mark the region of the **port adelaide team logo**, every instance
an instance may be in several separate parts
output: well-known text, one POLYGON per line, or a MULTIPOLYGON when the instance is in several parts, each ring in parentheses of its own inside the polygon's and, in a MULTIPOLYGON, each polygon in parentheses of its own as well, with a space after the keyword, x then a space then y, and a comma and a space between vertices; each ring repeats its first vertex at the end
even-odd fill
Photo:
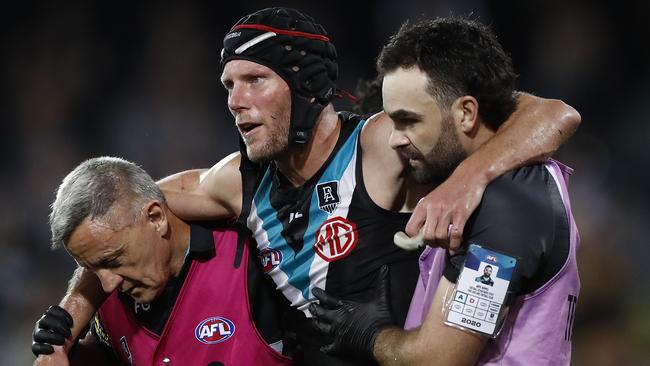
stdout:
POLYGON ((318 198, 318 205, 320 209, 328 213, 328 214, 332 214, 339 204, 340 200, 338 192, 338 181, 331 181, 318 184, 316 187, 318 198))
POLYGON ((212 317, 206 319, 199 323, 195 330, 195 336, 198 341, 205 344, 214 344, 224 342, 233 336, 235 332, 235 324, 229 319, 222 317, 212 317))
POLYGON ((358 236, 356 224, 342 217, 338 216, 325 221, 318 230, 316 241, 314 248, 317 254, 324 260, 328 262, 332 262, 343 258, 350 254, 358 242, 358 236))
POLYGON ((261 263, 263 272, 268 273, 279 265, 282 261, 282 254, 279 250, 273 249, 264 249, 257 255, 261 263))

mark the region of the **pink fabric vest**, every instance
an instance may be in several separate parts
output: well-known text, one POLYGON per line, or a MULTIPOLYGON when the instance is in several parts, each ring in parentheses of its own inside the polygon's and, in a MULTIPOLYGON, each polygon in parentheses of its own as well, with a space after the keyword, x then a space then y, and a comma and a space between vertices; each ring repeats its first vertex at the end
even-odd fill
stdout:
MULTIPOLYGON (((578 233, 571 210, 567 187, 569 176, 573 170, 551 159, 546 165, 556 181, 562 196, 570 225, 570 248, 568 257, 561 270, 550 280, 535 292, 519 297, 510 309, 508 316, 499 335, 488 342, 479 360, 477 365, 569 365, 571 356, 571 335, 577 299, 580 289, 580 283, 576 258, 576 251, 580 243, 578 233)), ((427 247, 420 257, 420 275, 405 324, 405 329, 412 329, 421 325, 428 312, 445 266, 445 249, 427 247)))
POLYGON ((193 261, 173 309, 161 335, 157 335, 139 324, 131 308, 126 308, 115 291, 99 310, 106 331, 119 359, 128 364, 140 366, 151 365, 188 365, 205 366, 213 362, 220 362, 224 365, 293 365, 291 359, 278 353, 267 344, 256 329, 249 308, 247 285, 248 246, 245 247, 240 268, 233 268, 237 239, 237 234, 235 230, 213 231, 216 255, 207 261, 193 261))

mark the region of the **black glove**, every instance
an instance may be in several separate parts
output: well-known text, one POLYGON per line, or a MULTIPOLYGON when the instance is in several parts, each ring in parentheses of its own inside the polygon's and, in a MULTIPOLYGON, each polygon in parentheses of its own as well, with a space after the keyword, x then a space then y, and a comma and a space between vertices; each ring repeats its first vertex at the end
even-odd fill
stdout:
POLYGON ((390 313, 389 286, 388 268, 385 264, 379 271, 375 300, 367 303, 362 303, 338 299, 328 294, 320 288, 313 288, 312 293, 319 300, 321 304, 311 303, 309 309, 314 318, 314 323, 315 328, 331 337, 333 342, 321 347, 321 351, 332 355, 349 354, 362 355, 369 359, 374 359, 373 354, 374 345, 377 337, 382 329, 393 325, 390 313))
POLYGON ((42 354, 45 355, 52 354, 54 351, 52 345, 63 345, 66 338, 71 335, 71 328, 73 324, 73 319, 67 311, 56 305, 49 307, 42 317, 37 322, 33 334, 32 345, 31 350, 37 357, 42 354))

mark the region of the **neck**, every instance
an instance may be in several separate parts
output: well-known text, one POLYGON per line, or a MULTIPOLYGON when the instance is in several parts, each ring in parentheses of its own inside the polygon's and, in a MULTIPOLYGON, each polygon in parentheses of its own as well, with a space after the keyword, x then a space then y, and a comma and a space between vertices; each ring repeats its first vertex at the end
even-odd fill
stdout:
POLYGON ((303 146, 291 146, 286 153, 275 159, 275 163, 284 176, 295 186, 299 186, 305 183, 309 179, 321 168, 332 152, 335 146, 339 136, 341 123, 339 123, 338 115, 334 110, 333 106, 330 103, 320 114, 313 129, 311 138, 307 144, 303 146))
POLYGON ((190 237, 190 225, 185 222, 172 213, 171 210, 167 210, 167 218, 169 231, 168 232, 169 238, 168 238, 171 248, 171 254, 170 267, 172 276, 178 276, 182 268, 189 245, 190 237))
POLYGON ((464 147, 468 155, 471 154, 477 150, 487 141, 493 136, 495 135, 495 132, 490 129, 479 119, 478 123, 478 127, 475 133, 467 138, 464 147))

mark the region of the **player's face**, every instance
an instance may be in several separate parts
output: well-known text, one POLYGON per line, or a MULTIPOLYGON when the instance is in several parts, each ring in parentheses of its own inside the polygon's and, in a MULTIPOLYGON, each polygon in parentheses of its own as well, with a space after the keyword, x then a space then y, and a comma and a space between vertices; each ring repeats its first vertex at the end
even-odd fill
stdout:
POLYGON ((392 148, 398 151, 408 162, 412 176, 417 182, 425 184, 440 182, 447 178, 459 163, 465 158, 466 154, 460 142, 455 124, 451 115, 441 109, 435 99, 427 90, 428 76, 416 66, 405 69, 400 68, 385 75, 382 89, 384 110, 393 121, 393 127, 389 142, 392 148))
POLYGON ((109 293, 114 290, 118 290, 130 296, 140 303, 150 303, 161 293, 171 275, 170 270, 171 250, 168 242, 161 237, 154 224, 148 219, 147 215, 143 214, 132 224, 122 229, 114 230, 108 225, 98 220, 85 219, 75 230, 68 241, 67 250, 80 265, 94 272, 98 277, 105 292, 109 293))
POLYGON ((271 160, 287 150, 291 109, 290 89, 285 81, 268 67, 246 60, 232 60, 225 65, 221 80, 228 93, 228 108, 234 117, 238 130, 246 145, 249 158, 255 162, 271 160))
POLYGON ((486 277, 490 277, 492 273, 492 268, 490 267, 485 267, 484 270, 484 276, 486 277))

